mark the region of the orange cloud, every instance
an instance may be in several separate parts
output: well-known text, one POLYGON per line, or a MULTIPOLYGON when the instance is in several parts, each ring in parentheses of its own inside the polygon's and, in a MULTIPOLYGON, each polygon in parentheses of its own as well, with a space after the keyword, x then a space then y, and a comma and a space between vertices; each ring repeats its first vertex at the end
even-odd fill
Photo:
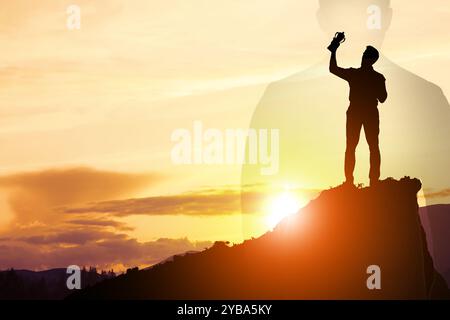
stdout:
POLYGON ((56 169, 16 174, 0 177, 0 186, 10 190, 9 204, 15 215, 16 222, 20 224, 38 221, 44 222, 61 220, 61 217, 54 208, 59 206, 63 206, 114 199, 118 197, 127 197, 132 195, 137 191, 141 190, 160 181, 161 177, 154 174, 138 174, 104 171, 83 167, 66 169, 56 169))

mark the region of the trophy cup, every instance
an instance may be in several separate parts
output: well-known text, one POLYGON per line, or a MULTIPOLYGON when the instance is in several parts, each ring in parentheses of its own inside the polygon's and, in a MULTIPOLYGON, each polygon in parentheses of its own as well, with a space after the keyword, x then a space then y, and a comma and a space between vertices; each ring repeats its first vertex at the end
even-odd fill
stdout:
POLYGON ((336 33, 331 43, 331 44, 326 48, 332 52, 335 52, 339 47, 341 43, 345 42, 346 38, 345 37, 345 33, 343 32, 336 32, 336 33))

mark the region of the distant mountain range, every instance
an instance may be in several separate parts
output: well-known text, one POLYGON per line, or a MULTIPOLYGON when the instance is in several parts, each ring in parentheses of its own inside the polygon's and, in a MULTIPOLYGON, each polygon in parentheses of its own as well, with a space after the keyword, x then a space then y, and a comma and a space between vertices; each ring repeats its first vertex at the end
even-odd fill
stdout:
POLYGON ((432 255, 436 269, 444 276, 449 286, 450 286, 450 204, 442 204, 440 205, 435 205, 424 207, 419 210, 423 226, 424 226, 427 236, 427 240, 430 253, 432 255))
MULTIPOLYGON (((44 271, 12 270, 0 271, 0 299, 13 299, 48 300, 63 299, 72 292, 67 288, 66 282, 69 275, 66 273, 66 269, 59 268, 44 271)), ((81 270, 81 284, 82 288, 94 285, 102 280, 109 279, 115 276, 113 273, 97 273, 96 269, 92 268, 89 270, 81 270)))

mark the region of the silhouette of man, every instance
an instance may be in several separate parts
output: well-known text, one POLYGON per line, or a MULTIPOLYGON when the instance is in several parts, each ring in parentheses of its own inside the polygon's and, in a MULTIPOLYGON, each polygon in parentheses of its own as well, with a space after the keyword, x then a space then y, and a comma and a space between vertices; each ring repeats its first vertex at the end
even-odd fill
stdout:
POLYGON ((377 106, 378 102, 383 103, 387 100, 387 93, 384 76, 373 69, 373 64, 379 59, 379 53, 373 46, 368 46, 362 56, 361 67, 357 69, 353 68, 344 69, 337 65, 336 54, 337 49, 333 49, 331 55, 329 69, 331 73, 347 81, 350 87, 350 96, 349 94, 350 105, 347 111, 346 133, 345 169, 346 185, 353 185, 354 181, 353 173, 355 166, 355 153, 360 137, 361 128, 364 127, 365 136, 370 150, 370 171, 369 176, 371 186, 375 185, 379 181, 380 173, 380 165, 381 159, 379 147, 379 114, 377 106))
MULTIPOLYGON (((341 173, 335 166, 344 160, 346 121, 344 110, 350 105, 345 102, 348 97, 347 84, 339 78, 329 75, 329 54, 323 49, 338 30, 345 30, 352 45, 343 47, 339 50, 339 63, 343 66, 359 58, 368 44, 381 51, 395 11, 391 7, 391 0, 314 0, 319 4, 315 16, 322 33, 313 34, 313 27, 305 33, 317 40, 317 62, 307 67, 303 67, 289 75, 268 84, 253 113, 249 127, 254 130, 267 129, 279 129, 279 172, 273 175, 261 175, 261 169, 267 164, 243 164, 241 174, 241 202, 243 231, 246 237, 263 234, 260 226, 265 225, 265 217, 262 213, 258 219, 251 213, 262 212, 261 207, 269 197, 263 196, 255 201, 255 186, 264 186, 264 192, 271 196, 288 188, 298 189, 300 197, 315 198, 317 191, 342 181, 341 173)), ((398 177, 404 175, 412 175, 421 179, 424 190, 448 190, 450 173, 448 162, 450 155, 450 106, 441 88, 435 84, 405 69, 381 53, 375 68, 387 78, 386 84, 389 95, 386 107, 379 108, 380 122, 379 142, 383 147, 383 176, 398 177)), ((426 194, 425 200, 435 204, 448 202, 437 197, 430 197, 426 194)), ((399 8, 396 12, 404 16, 408 11, 402 10, 402 4, 398 3, 399 8)), ((355 183, 360 178, 360 171, 354 168, 355 183)), ((450 265, 446 262, 439 271, 446 272, 450 265)), ((299 52, 308 52, 310 46, 299 47, 299 52)), ((299 20, 299 26, 303 31, 308 27, 299 20)), ((398 44, 391 42, 386 48, 396 48, 398 44)), ((416 43, 422 39, 415 38, 416 43)))

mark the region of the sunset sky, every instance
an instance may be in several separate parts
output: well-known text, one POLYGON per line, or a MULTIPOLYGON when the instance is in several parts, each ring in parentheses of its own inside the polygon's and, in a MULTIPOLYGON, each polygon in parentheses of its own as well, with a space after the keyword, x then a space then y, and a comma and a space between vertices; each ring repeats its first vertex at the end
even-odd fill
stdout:
MULTIPOLYGON (((119 269, 135 265, 148 266, 173 254, 191 250, 201 250, 217 240, 241 241, 249 235, 243 233, 240 201, 241 165, 176 165, 171 161, 172 133, 181 128, 192 130, 194 121, 201 121, 207 128, 248 128, 254 110, 268 84, 300 71, 326 58, 328 54, 324 48, 330 39, 323 33, 316 20, 318 1, 205 0, 75 0, 1 1, 0 22, 0 147, 0 269, 13 268, 43 269, 77 264, 119 269), (68 30, 66 7, 76 3, 81 9, 81 30, 68 30)), ((422 1, 392 0, 393 18, 383 46, 383 54, 402 67, 439 86, 446 96, 450 97, 450 36, 449 32, 450 4, 441 0, 428 0, 426 10, 422 1)), ((280 188, 275 195, 257 186, 253 191, 255 223, 260 223, 256 216, 272 214, 271 204, 287 192, 296 192, 296 205, 301 207, 320 190, 342 182, 341 164, 329 163, 328 171, 336 170, 336 175, 324 177, 321 184, 292 186, 293 191, 280 188)), ((441 184, 423 192, 433 194, 436 203, 450 203, 450 185, 441 184)), ((270 227, 270 223, 256 227, 262 232, 270 227)))

